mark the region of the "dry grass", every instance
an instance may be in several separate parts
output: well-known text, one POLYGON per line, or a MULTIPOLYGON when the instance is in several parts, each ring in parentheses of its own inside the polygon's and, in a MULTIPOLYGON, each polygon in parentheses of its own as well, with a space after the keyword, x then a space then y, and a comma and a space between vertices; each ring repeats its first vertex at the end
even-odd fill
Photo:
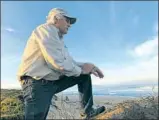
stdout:
POLYGON ((96 117, 96 119, 159 119, 158 112, 158 96, 149 96, 147 97, 143 97, 139 99, 133 100, 124 101, 124 102, 118 104, 114 107, 111 109, 106 110, 106 112, 101 115, 96 117))
POLYGON ((55 98, 52 102, 52 103, 51 107, 54 109, 52 111, 50 110, 49 119, 78 119, 78 118, 77 114, 79 113, 78 109, 80 109, 76 106, 79 104, 79 101, 70 101, 68 97, 66 97, 68 96, 64 97, 63 93, 60 97, 55 97, 57 98, 55 101, 55 98))
MULTIPOLYGON (((124 101, 121 103, 116 104, 114 107, 108 109, 108 107, 104 113, 96 117, 95 119, 159 119, 158 112, 158 96, 156 96, 150 95, 152 96, 145 97, 141 97, 137 99, 124 101)), ((58 98, 58 105, 57 107, 54 103, 54 108, 56 108, 56 111, 59 111, 55 113, 54 114, 54 109, 51 114, 52 114, 51 120, 52 119, 78 119, 80 118, 75 115, 77 115, 76 112, 80 112, 75 108, 78 103, 78 101, 73 103, 73 102, 68 100, 68 97, 67 100, 65 96, 64 98, 62 94, 61 99, 58 98), (60 107, 59 105, 60 102, 60 107)))

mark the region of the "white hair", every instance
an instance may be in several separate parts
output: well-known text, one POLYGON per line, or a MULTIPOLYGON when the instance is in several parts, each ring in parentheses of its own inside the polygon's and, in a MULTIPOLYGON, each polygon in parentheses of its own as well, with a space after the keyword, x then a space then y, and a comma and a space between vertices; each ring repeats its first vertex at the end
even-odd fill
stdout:
POLYGON ((56 24, 54 23, 58 20, 56 19, 62 19, 64 16, 60 14, 55 14, 57 15, 52 14, 54 15, 50 14, 47 16, 46 17, 46 21, 47 23, 56 24))

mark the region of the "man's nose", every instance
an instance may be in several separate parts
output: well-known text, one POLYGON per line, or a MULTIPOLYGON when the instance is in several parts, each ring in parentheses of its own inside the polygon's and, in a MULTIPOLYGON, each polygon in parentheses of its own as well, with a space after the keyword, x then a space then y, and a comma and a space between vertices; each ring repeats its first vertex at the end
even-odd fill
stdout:
POLYGON ((69 21, 67 24, 68 27, 71 27, 71 25, 69 21))
POLYGON ((67 23, 68 27, 71 27, 71 25, 70 21, 67 23))

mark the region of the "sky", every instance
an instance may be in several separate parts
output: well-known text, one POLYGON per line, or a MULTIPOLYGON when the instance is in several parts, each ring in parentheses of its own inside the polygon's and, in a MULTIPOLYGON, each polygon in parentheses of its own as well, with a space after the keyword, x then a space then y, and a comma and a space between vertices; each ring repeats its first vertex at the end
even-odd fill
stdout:
POLYGON ((71 15, 77 18, 77 22, 73 25, 67 35, 64 36, 65 43, 71 55, 76 61, 83 62, 91 62, 100 68, 103 72, 105 77, 102 80, 92 75, 92 81, 93 85, 112 85, 119 84, 157 83, 158 81, 158 3, 154 1, 130 1, 132 2, 120 1, 116 2, 112 1, 75 1, 77 2, 69 1, 33 1, 2 1, 1 4, 1 88, 19 88, 20 86, 16 76, 23 52, 28 39, 32 31, 38 26, 46 22, 46 17, 52 8, 63 8, 71 15))

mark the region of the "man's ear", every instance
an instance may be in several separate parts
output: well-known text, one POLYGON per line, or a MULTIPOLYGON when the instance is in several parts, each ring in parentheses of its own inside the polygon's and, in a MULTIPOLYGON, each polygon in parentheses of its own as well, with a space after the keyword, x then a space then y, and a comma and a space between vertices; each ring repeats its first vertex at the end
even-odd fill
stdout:
POLYGON ((54 16, 54 24, 57 24, 58 20, 56 16, 54 16))

